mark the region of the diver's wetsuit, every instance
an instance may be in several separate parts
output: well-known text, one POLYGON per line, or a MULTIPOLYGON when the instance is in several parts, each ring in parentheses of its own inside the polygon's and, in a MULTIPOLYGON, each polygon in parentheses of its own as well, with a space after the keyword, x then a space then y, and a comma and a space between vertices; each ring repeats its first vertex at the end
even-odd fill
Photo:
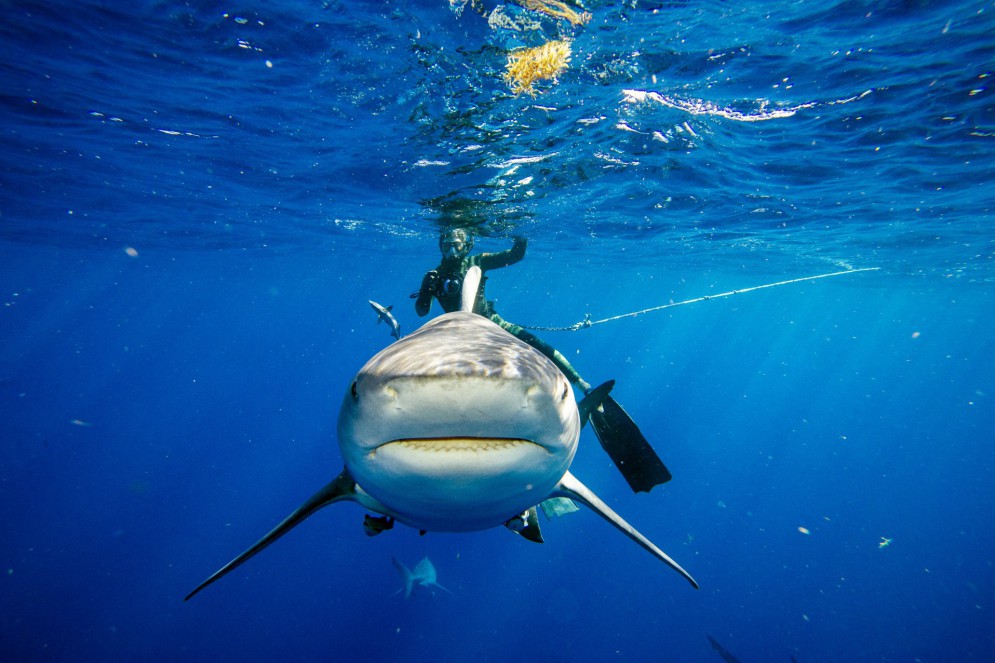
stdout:
POLYGON ((437 268, 426 273, 415 303, 416 314, 423 317, 430 311, 432 296, 436 298, 445 312, 459 311, 463 279, 470 267, 479 266, 482 274, 473 312, 488 318, 516 337, 534 347, 552 360, 570 381, 584 391, 591 387, 579 374, 564 356, 554 348, 520 326, 505 321, 495 312, 492 301, 487 301, 484 292, 487 271, 508 266, 523 259, 528 241, 524 238, 516 237, 512 248, 498 253, 480 253, 461 258, 444 258, 437 268))

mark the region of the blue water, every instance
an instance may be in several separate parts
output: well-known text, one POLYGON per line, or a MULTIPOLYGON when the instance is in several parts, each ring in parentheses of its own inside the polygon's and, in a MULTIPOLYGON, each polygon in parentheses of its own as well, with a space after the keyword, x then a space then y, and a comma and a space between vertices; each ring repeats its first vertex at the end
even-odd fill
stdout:
POLYGON ((741 661, 995 661, 995 120, 995 3, 963 1, 586 2, 592 21, 578 27, 509 5, 498 10, 522 29, 490 27, 486 1, 217 3, 5 2, 0 43, 0 660, 721 661, 709 635, 741 661), (358 367, 392 340, 366 302, 391 303, 405 333, 421 324, 407 296, 438 259, 437 229, 456 222, 475 228, 477 250, 503 251, 517 234, 531 241, 525 261, 489 276, 488 292, 505 318, 523 324, 560 326, 759 285, 850 269, 878 269, 700 301, 572 332, 543 332, 591 382, 617 379, 616 392, 675 476, 649 494, 633 495, 587 429, 571 471, 697 577, 699 592, 588 511, 543 524, 547 543, 535 546, 501 528, 475 533, 422 535, 403 527, 368 539, 356 505, 331 506, 188 603, 182 598, 207 575, 246 547, 342 468, 334 429, 340 400, 358 367), (502 77, 508 49, 571 39, 570 67, 533 97, 511 95, 502 77), (427 554, 452 595, 422 589, 405 601, 391 556, 411 566, 427 554))

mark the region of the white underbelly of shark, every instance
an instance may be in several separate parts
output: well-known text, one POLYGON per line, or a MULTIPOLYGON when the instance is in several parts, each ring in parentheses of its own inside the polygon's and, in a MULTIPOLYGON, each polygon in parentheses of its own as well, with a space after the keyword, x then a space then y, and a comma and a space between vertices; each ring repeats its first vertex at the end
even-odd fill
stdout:
POLYGON ((500 438, 459 438, 400 440, 383 445, 370 453, 368 461, 376 470, 358 474, 370 479, 357 479, 357 483, 391 511, 399 521, 421 530, 436 531, 473 531, 496 526, 543 500, 562 476, 535 470, 552 464, 553 458, 547 450, 527 440, 500 438))

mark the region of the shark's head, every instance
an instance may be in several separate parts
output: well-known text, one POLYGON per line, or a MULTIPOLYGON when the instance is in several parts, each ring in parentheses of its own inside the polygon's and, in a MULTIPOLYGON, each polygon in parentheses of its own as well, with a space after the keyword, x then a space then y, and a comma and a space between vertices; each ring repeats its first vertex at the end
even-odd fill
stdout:
POLYGON ((338 422, 338 437, 345 465, 359 487, 405 522, 421 529, 441 531, 475 530, 500 524, 545 499, 567 471, 575 453, 581 425, 572 390, 565 376, 545 356, 480 315, 459 312, 443 315, 377 354, 359 371, 344 398, 338 422))

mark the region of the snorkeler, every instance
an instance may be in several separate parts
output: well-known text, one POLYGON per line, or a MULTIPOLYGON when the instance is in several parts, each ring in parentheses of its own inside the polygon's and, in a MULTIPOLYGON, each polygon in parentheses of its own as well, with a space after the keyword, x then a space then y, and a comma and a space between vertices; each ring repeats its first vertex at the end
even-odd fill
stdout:
MULTIPOLYGON (((585 393, 591 392, 591 387, 560 352, 520 326, 503 320, 494 309, 493 302, 485 299, 484 290, 487 270, 503 268, 524 259, 527 243, 525 238, 515 236, 512 248, 501 252, 469 255, 474 245, 472 235, 462 227, 440 233, 439 242, 442 260, 438 267, 427 272, 423 278, 419 291, 411 295, 416 298, 415 309, 419 316, 428 315, 433 296, 447 313, 459 310, 464 276, 471 267, 478 266, 482 273, 473 312, 488 318, 510 333, 538 350, 552 361, 574 385, 585 393)), ((591 413, 590 420, 599 441, 634 491, 648 491, 654 486, 670 480, 671 475, 632 419, 610 395, 606 395, 600 408, 591 413)))
POLYGON ((501 268, 516 263, 524 258, 527 242, 525 238, 515 236, 512 248, 501 252, 470 255, 473 244, 472 236, 460 227, 440 234, 439 245, 443 260, 438 267, 426 273, 416 297, 415 308, 418 316, 424 316, 429 312, 433 295, 446 313, 459 310, 463 279, 468 269, 477 265, 483 274, 473 311, 488 318, 524 342, 534 347, 551 360, 564 374, 570 382, 586 393, 591 390, 591 385, 584 380, 566 358, 557 350, 520 326, 505 321, 494 310, 493 302, 485 299, 484 289, 487 270, 501 268))

